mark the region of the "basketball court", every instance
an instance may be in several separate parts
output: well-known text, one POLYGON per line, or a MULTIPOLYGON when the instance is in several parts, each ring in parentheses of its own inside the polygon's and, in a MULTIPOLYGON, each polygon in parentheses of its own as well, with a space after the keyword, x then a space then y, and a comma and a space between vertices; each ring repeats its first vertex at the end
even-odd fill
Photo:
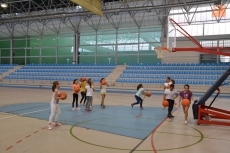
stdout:
MULTIPOLYGON (((81 110, 72 111, 71 102, 71 95, 65 100, 60 102, 61 110, 60 121, 63 126, 55 127, 50 131, 47 128, 50 111, 50 99, 52 92, 48 89, 37 89, 1 87, 1 104, 0 109, 1 131, 1 152, 79 152, 170 152, 192 152, 196 150, 203 152, 218 152, 216 151, 228 152, 228 147, 230 142, 228 136, 229 128, 221 126, 201 125, 197 125, 195 120, 193 120, 192 110, 190 107, 188 124, 184 125, 184 121, 182 108, 175 108, 174 114, 176 116, 172 119, 166 118, 167 113, 167 109, 163 109, 161 104, 162 96, 157 92, 150 97, 144 99, 143 105, 144 109, 142 111, 138 105, 131 108, 130 104, 134 101, 134 93, 108 93, 105 102, 107 107, 103 110, 100 106, 100 96, 98 92, 94 92, 93 108, 92 112, 84 112, 85 105, 80 105, 81 110)), ((220 106, 224 105, 227 106, 229 97, 219 97, 215 105, 220 106)), ((194 98, 198 98, 201 94, 197 93, 194 98)), ((72 95, 70 91, 66 89, 67 94, 72 95)))

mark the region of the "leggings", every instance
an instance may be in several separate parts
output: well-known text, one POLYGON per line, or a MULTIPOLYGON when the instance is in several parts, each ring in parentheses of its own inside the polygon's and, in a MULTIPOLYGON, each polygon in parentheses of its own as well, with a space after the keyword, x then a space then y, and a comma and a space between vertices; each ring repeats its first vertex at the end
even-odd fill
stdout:
POLYGON ((86 96, 87 101, 86 104, 86 109, 89 109, 92 102, 92 98, 93 100, 92 96, 86 96))
POLYGON ((174 105, 174 100, 170 99, 167 99, 168 103, 169 101, 168 111, 168 115, 171 115, 171 113, 173 109, 174 105))
POLYGON ((143 101, 139 96, 135 95, 135 97, 137 101, 136 103, 133 103, 133 105, 140 104, 140 108, 142 108, 142 103, 143 101))
POLYGON ((77 93, 73 93, 73 99, 72 106, 74 109, 74 104, 76 100, 76 107, 78 107, 78 94, 77 93))
POLYGON ((80 102, 81 104, 84 98, 84 104, 86 101, 86 93, 82 91, 81 94, 82 97, 80 102))
POLYGON ((49 119, 49 123, 52 123, 52 120, 55 114, 56 111, 55 121, 58 121, 59 117, 61 113, 60 109, 59 104, 52 103, 50 104, 51 106, 51 113, 49 119))

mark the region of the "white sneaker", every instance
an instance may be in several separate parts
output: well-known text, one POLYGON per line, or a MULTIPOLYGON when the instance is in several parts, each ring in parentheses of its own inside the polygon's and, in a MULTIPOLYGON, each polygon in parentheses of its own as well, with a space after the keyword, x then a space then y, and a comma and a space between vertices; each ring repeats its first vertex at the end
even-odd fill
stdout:
POLYGON ((184 123, 187 124, 187 120, 185 120, 184 123))
POLYGON ((49 130, 52 130, 52 128, 50 124, 48 127, 49 130))
POLYGON ((72 110, 75 110, 75 108, 72 108, 72 110))
POLYGON ((80 110, 82 108, 76 107, 76 109, 80 110))

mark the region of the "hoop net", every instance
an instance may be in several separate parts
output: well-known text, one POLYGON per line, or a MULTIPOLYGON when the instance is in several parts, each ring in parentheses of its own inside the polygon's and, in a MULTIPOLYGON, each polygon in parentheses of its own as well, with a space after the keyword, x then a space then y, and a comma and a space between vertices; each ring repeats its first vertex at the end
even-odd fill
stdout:
POLYGON ((157 53, 157 58, 163 58, 165 53, 167 52, 171 52, 170 51, 168 48, 164 47, 157 47, 153 50, 157 53))

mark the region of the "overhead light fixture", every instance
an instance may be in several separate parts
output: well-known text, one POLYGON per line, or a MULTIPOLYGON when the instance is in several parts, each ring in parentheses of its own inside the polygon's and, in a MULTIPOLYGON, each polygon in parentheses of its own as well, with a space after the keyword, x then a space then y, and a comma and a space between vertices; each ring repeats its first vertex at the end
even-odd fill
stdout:
POLYGON ((1 3, 1 7, 3 8, 7 8, 8 6, 9 5, 5 3, 1 3))

